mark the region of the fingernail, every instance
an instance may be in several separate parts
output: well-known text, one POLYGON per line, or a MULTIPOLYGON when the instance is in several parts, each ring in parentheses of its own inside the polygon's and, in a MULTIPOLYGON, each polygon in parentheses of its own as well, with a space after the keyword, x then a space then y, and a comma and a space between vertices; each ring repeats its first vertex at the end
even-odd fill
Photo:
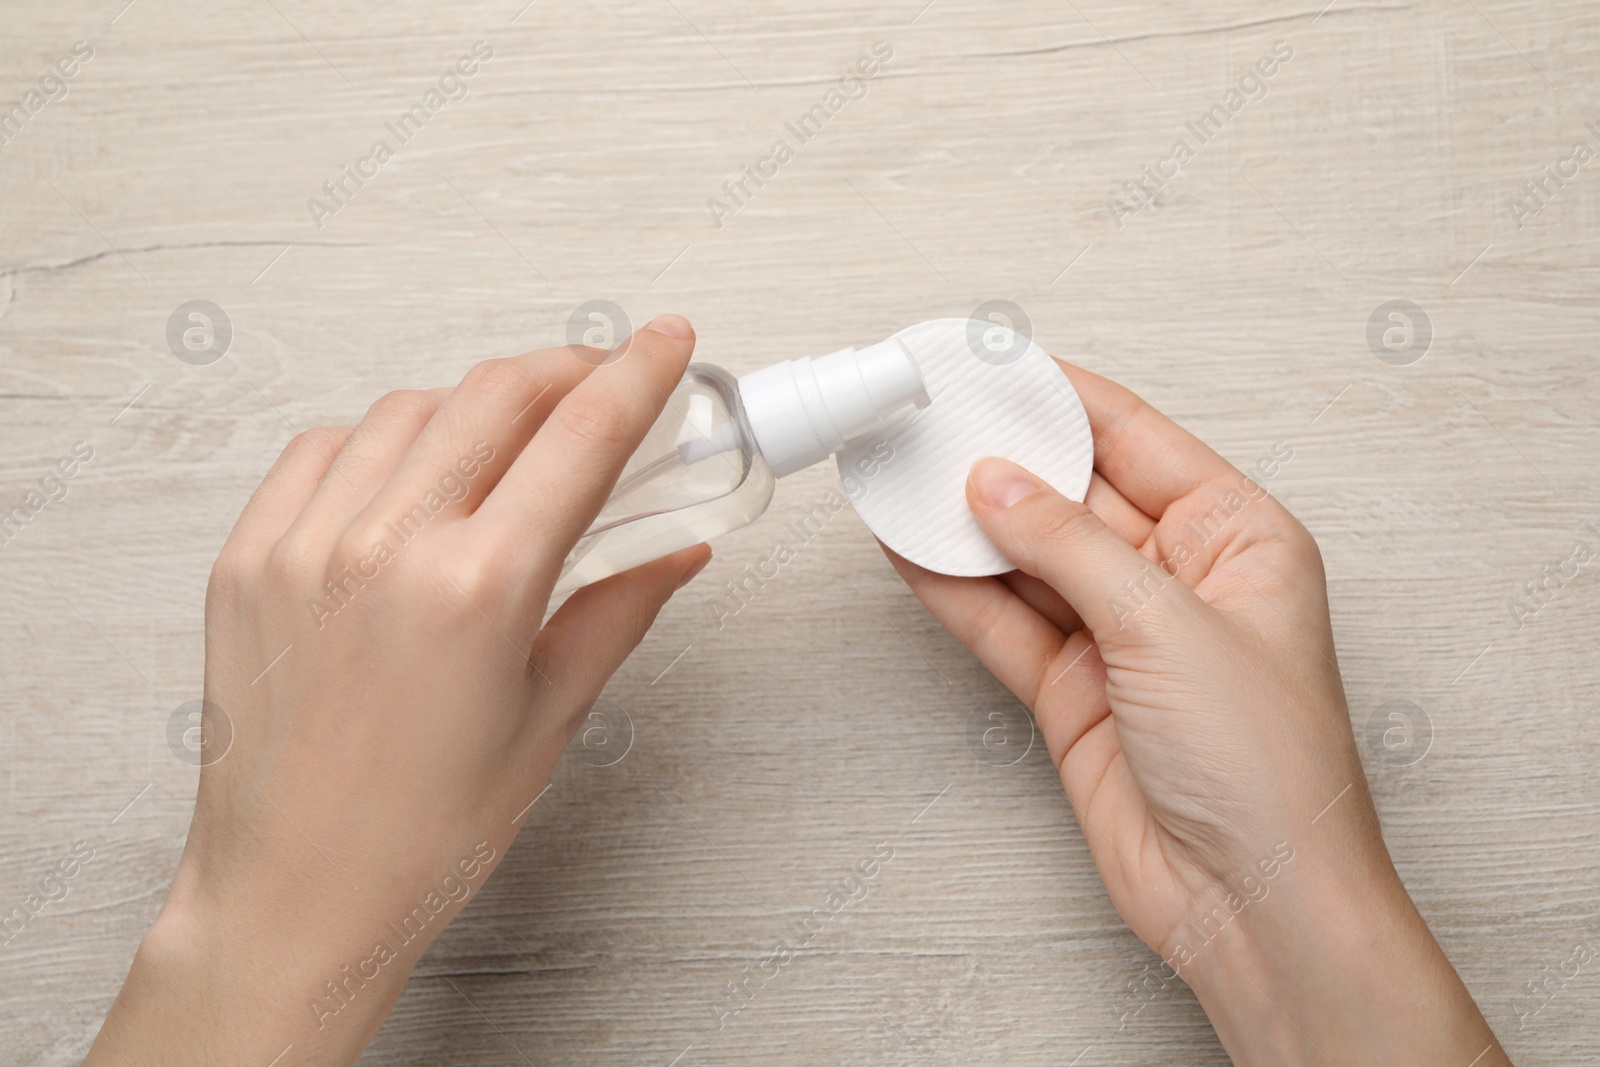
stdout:
POLYGON ((990 507, 1001 509, 1009 508, 1044 488, 1044 484, 1022 468, 1005 460, 991 457, 980 460, 972 469, 970 477, 979 500, 990 507))
POLYGON ((688 340, 692 335, 692 329, 688 321, 681 316, 670 314, 658 317, 646 326, 646 329, 680 340, 688 340))
POLYGON ((711 557, 709 553, 707 555, 685 572, 678 581, 676 589, 680 590, 694 579, 707 565, 710 561, 711 557))

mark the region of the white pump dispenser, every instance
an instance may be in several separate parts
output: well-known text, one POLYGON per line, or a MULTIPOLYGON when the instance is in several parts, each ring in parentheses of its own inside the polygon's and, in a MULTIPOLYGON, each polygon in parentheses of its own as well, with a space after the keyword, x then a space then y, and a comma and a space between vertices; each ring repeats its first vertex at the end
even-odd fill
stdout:
POLYGON ((910 402, 920 409, 930 402, 915 361, 899 340, 891 339, 861 350, 847 349, 819 358, 790 360, 743 376, 738 383, 751 429, 775 477, 782 477, 826 459, 850 442, 883 427, 889 418, 910 402))
POLYGON ((886 428, 892 418, 908 407, 925 408, 930 399, 917 363, 904 345, 894 338, 861 350, 846 349, 821 357, 790 360, 735 378, 710 364, 691 364, 663 411, 625 467, 603 511, 570 553, 554 592, 559 595, 753 522, 770 504, 774 480, 824 460, 847 445, 886 428))

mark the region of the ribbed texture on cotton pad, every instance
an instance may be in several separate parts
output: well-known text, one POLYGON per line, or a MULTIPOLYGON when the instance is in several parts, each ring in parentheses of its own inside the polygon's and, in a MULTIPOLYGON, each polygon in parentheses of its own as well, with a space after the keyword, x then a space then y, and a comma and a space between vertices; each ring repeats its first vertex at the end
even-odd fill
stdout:
MULTIPOLYGON (((1071 499, 1084 500, 1093 469, 1093 439, 1086 412, 1073 386, 1048 354, 1030 341, 1016 360, 999 366, 978 357, 968 339, 969 319, 942 319, 915 325, 895 335, 915 357, 933 402, 928 407, 895 420, 883 433, 854 443, 838 454, 837 462, 859 516, 881 541, 905 558, 929 570, 956 576, 993 575, 1016 569, 981 532, 966 503, 965 486, 972 463, 985 456, 1000 456, 1024 466, 1071 499)), ((993 337, 1002 328, 986 322, 979 325, 993 337)))

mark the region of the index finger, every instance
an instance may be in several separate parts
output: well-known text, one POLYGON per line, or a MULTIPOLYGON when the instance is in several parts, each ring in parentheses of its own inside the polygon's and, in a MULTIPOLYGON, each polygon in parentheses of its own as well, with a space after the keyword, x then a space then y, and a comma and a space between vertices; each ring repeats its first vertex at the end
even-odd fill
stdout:
POLYGON ((504 551, 520 556, 524 571, 538 580, 549 579, 607 501, 621 471, 659 415, 684 373, 696 342, 691 326, 679 316, 667 315, 657 319, 630 337, 621 357, 595 368, 562 398, 470 520, 504 551))
POLYGON ((1171 505, 1205 483, 1240 474, 1230 463, 1126 387, 1091 372, 1056 359, 1085 404, 1096 446, 1094 465, 1114 488, 1152 519, 1158 520, 1171 505))

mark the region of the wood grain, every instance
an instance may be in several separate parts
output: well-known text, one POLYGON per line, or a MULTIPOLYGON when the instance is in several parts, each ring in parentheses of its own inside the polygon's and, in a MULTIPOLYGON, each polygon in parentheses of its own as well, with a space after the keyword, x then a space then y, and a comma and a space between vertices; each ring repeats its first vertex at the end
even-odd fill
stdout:
MULTIPOLYGON (((296 428, 353 420, 383 390, 451 382, 475 360, 561 341, 574 307, 606 297, 638 323, 671 308, 695 320, 703 358, 737 370, 877 338, 999 298, 1021 305, 1046 348, 1127 383, 1244 466, 1284 441, 1295 453, 1271 485, 1320 538, 1355 728, 1391 699, 1425 709, 1435 740, 1421 763, 1396 768, 1363 749, 1396 864, 1517 1062, 1583 1067, 1600 1061, 1600 975, 1585 971, 1519 1029, 1524 990, 1599 929, 1600 817, 1596 578, 1583 574, 1519 629, 1505 604, 1597 522, 1600 161, 1518 219, 1509 201, 1580 142, 1600 148, 1600 22, 1584 0, 1425 2, 928 3, 547 0, 345 7, 294 0, 104 1, 18 8, 0 44, 0 105, 20 100, 78 40, 95 54, 0 153, 0 501, 16 499, 79 440, 95 457, 0 554, 5 802, 0 808, 0 907, 20 899, 75 838, 92 842, 97 858, 0 955, 0 1062, 67 1065, 82 1056, 177 863, 197 775, 166 748, 168 715, 200 691, 205 574, 244 499, 296 428), (480 39, 495 56, 320 229, 307 204, 480 39), (894 48, 885 69, 719 227, 707 205, 879 40, 894 48), (1116 220, 1106 205, 1283 40, 1294 55, 1138 213, 1116 220), (235 337, 220 362, 190 367, 167 350, 167 318, 193 298, 224 307, 235 337), (1414 365, 1389 366, 1367 346, 1368 317, 1394 298, 1424 307, 1434 339, 1414 365)), ((838 516, 753 604, 718 631, 707 601, 830 484, 817 470, 789 479, 761 523, 728 537, 607 690, 636 730, 629 756, 611 768, 564 762, 504 867, 424 960, 365 1064, 1225 1064, 1194 998, 1174 986, 1121 1026, 1130 983, 1152 959, 1109 905, 1041 751, 1008 768, 981 763, 966 743, 969 718, 1005 694, 919 607, 850 512, 838 516), (896 851, 872 897, 842 914, 722 1029, 714 1009, 727 988, 851 865, 887 840, 896 851)))

